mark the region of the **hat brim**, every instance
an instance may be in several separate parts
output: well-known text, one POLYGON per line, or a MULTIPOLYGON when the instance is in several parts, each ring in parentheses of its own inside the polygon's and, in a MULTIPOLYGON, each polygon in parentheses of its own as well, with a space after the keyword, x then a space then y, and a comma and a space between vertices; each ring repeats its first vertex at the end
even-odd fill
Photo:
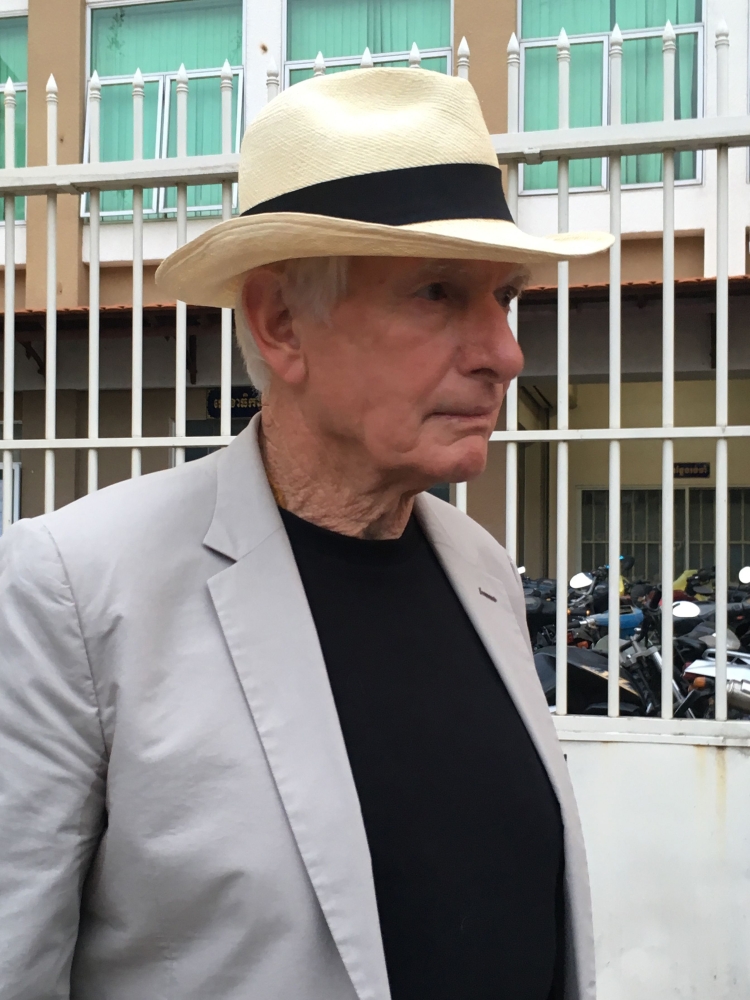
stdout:
POLYGON ((256 267, 291 258, 334 256, 382 256, 474 259, 530 265, 547 260, 565 260, 592 255, 607 250, 615 240, 610 234, 599 232, 578 232, 539 237, 525 233, 512 222, 489 219, 458 219, 431 221, 401 226, 383 225, 302 213, 270 213, 234 218, 219 224, 173 253, 163 261, 156 273, 156 285, 175 298, 191 304, 220 307, 233 307, 245 273, 256 267))

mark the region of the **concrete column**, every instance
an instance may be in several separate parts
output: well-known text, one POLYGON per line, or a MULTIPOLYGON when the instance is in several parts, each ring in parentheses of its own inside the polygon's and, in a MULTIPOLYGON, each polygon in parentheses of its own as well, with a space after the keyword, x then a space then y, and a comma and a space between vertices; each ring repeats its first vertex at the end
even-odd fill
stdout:
MULTIPOLYGON (((45 87, 50 74, 54 75, 58 88, 58 163, 80 163, 83 147, 86 69, 85 62, 86 0, 29 0, 28 45, 28 165, 43 165, 46 161, 46 120, 45 87)), ((57 264, 58 272, 58 307, 67 307, 87 303, 87 275, 81 261, 81 221, 79 217, 80 202, 78 196, 64 195, 58 199, 57 264)), ((26 308, 44 308, 46 303, 46 220, 45 197, 28 198, 26 308)))
MULTIPOLYGON (((462 37, 466 37, 471 52, 470 81, 477 92, 487 125, 491 133, 505 132, 507 128, 507 71, 505 54, 511 34, 518 31, 516 19, 517 0, 495 0, 491 5, 485 0, 454 0, 454 42, 456 48, 462 37)), ((454 51, 454 73, 457 56, 454 51)))

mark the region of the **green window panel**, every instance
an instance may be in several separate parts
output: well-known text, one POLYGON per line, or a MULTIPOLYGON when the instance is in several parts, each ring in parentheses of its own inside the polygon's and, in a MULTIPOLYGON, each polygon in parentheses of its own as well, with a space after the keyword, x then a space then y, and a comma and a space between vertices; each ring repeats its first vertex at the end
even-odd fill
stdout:
MULTIPOLYGON (((220 103, 217 109, 217 97, 220 93, 220 76, 209 76, 190 79, 189 92, 187 130, 187 155, 220 153, 222 149, 220 103)), ((218 184, 188 187, 188 209, 198 214, 213 214, 221 208, 222 186, 218 184)), ((176 115, 176 79, 169 80, 168 112, 165 117, 167 127, 166 140, 166 156, 171 157, 176 155, 177 130, 176 115)), ((169 188, 165 192, 163 210, 172 213, 176 208, 176 188, 169 188)), ((238 74, 233 76, 232 106, 232 122, 236 121, 239 93, 238 74)))
MULTIPOLYGON (((555 46, 531 46, 524 49, 524 131, 556 129, 558 121, 558 70, 555 46)), ((598 42, 571 44, 570 83, 571 98, 570 107, 571 127, 602 125, 604 56, 604 43, 598 42)), ((570 161, 570 186, 574 188, 601 186, 603 182, 602 159, 587 159, 570 161)), ((557 162, 523 166, 523 190, 557 189, 557 162)))
MULTIPOLYGON (((129 159, 132 155, 132 77, 138 67, 145 76, 144 111, 144 157, 175 156, 176 132, 175 74, 183 62, 189 75, 188 122, 188 152, 193 155, 221 152, 221 109, 220 70, 226 59, 234 66, 242 65, 242 0, 168 0, 164 2, 92 9, 91 16, 91 72, 96 70, 102 79, 101 136, 101 160, 129 159)), ((188 204, 192 214, 217 214, 221 201, 221 186, 189 187, 188 204)), ((101 211, 114 216, 132 210, 132 192, 107 192, 102 194, 101 211)), ((160 206, 155 191, 144 192, 144 208, 147 212, 168 211, 175 205, 175 189, 165 192, 160 206)), ((235 72, 233 91, 234 122, 238 111, 239 77, 235 72)))
POLYGON ((669 19, 673 25, 700 23, 702 18, 702 0, 522 0, 522 35, 523 39, 557 37, 563 27, 569 35, 608 33, 617 23, 622 31, 663 27, 669 19))
POLYGON ((221 68, 226 58, 234 66, 242 63, 242 0, 169 0, 163 3, 152 3, 93 9, 91 13, 91 70, 96 69, 100 76, 132 76, 138 67, 145 74, 160 72, 175 72, 183 62, 187 69, 221 68))
POLYGON ((415 41, 419 49, 442 48, 450 46, 451 0, 287 0, 287 58, 291 61, 313 60, 320 50, 327 59, 360 55, 368 46, 373 54, 408 51, 415 41))
MULTIPOLYGON (((622 121, 628 123, 661 120, 663 116, 663 69, 662 40, 659 36, 640 39, 625 39, 623 44, 622 121)), ((681 119, 698 117, 698 37, 696 33, 678 34, 675 64, 675 119, 681 119)), ((622 163, 622 181, 627 184, 646 183, 659 183, 662 179, 662 157, 658 154, 624 157, 622 163)), ((697 154, 691 151, 675 154, 675 179, 686 180, 696 178, 697 154)))
MULTIPOLYGON (((26 165, 27 101, 26 83, 27 79, 28 17, 9 17, 0 19, 0 87, 4 87, 9 76, 16 86, 15 141, 15 166, 22 167, 26 165)), ((0 93, 0 168, 5 168, 5 151, 4 146, 5 124, 5 113, 4 102, 0 93)), ((22 221, 25 217, 25 199, 19 196, 15 201, 15 218, 22 221)))

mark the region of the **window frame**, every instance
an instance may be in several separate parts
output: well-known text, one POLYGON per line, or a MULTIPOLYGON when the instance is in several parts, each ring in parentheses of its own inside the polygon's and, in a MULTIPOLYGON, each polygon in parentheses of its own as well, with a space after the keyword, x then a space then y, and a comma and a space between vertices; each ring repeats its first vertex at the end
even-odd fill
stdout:
MULTIPOLYGON (((286 56, 288 49, 288 0, 282 0, 281 7, 282 18, 281 31, 281 53, 282 71, 280 75, 281 90, 290 86, 290 75, 292 70, 314 68, 314 58, 309 60, 288 60, 286 56)), ((442 48, 420 49, 421 59, 447 57, 446 74, 453 75, 453 54, 455 7, 455 0, 450 0, 449 45, 442 48)), ((327 58, 323 52, 326 66, 348 66, 358 69, 362 56, 362 52, 348 56, 327 58)), ((408 61, 409 51, 392 53, 372 54, 374 67, 390 62, 408 61)))
MULTIPOLYGON (((92 11, 98 9, 151 4, 166 4, 173 0, 86 0, 86 44, 85 123, 82 162, 88 164, 90 149, 89 91, 91 75, 91 45, 92 11)), ((169 99, 172 81, 176 79, 177 70, 143 74, 144 83, 159 82, 156 120, 155 155, 154 160, 159 161, 167 158, 169 130, 169 99)), ((241 20, 242 33, 241 48, 243 64, 231 66, 233 77, 238 77, 238 95, 233 147, 235 153, 239 151, 246 103, 245 83, 246 31, 247 0, 241 0, 242 11, 241 20)), ((143 207, 144 220, 165 221, 175 219, 177 208, 165 208, 166 187, 152 189, 152 208, 143 207)), ((221 67, 186 70, 188 79, 215 77, 220 80, 221 67)), ((111 218, 120 222, 132 218, 132 209, 100 211, 100 219, 111 218)), ((133 76, 100 76, 101 87, 132 82, 133 76)), ((188 218, 200 218, 205 213, 218 213, 223 207, 219 205, 188 209, 188 218)), ((90 218, 87 193, 81 196, 80 216, 83 220, 90 218)), ((232 212, 238 209, 238 186, 236 182, 232 186, 232 212)))
MULTIPOLYGON (((715 549, 715 539, 710 543, 700 541, 691 536, 690 523, 690 502, 691 492, 712 492, 715 498, 716 485, 709 483, 703 485, 696 483, 675 483, 674 492, 684 492, 684 535, 680 540, 675 536, 673 542, 681 544, 684 555, 684 569, 703 567, 690 565, 691 544, 713 544, 715 549)), ((576 485, 576 566, 583 566, 584 543, 583 534, 583 493, 588 492, 599 492, 607 496, 609 491, 607 486, 576 485)), ((661 494, 661 486, 653 484, 647 485, 627 485, 622 486, 621 493, 628 491, 651 491, 661 494)), ((748 484, 729 484, 729 494, 733 490, 750 490, 748 484)), ((729 546, 738 544, 737 540, 733 541, 729 530, 727 541, 729 546)), ((646 544, 661 545, 661 538, 651 543, 647 539, 646 544)), ((743 539, 739 544, 746 545, 750 544, 750 537, 747 541, 743 539)), ((681 574, 675 573, 675 577, 681 574)))
MULTIPOLYGON (((703 118, 705 113, 705 9, 704 20, 684 25, 672 26, 675 34, 697 34, 697 99, 696 118, 703 118)), ((603 107, 602 122, 610 124, 609 105, 610 80, 609 75, 609 41, 611 33, 592 33, 569 35, 570 45, 603 41, 603 76, 602 99, 603 107)), ((524 39, 520 40, 519 125, 520 131, 524 133, 525 75, 525 49, 533 47, 556 47, 557 37, 524 39)), ((704 181, 704 151, 698 151, 696 155, 696 177, 674 181, 677 187, 702 185, 704 181)), ((630 29, 622 31, 623 41, 663 36, 664 27, 658 28, 630 29)), ((570 187, 571 193, 596 192, 609 190, 609 168, 606 156, 602 166, 602 186, 570 187)), ((519 195, 528 196, 556 194, 558 188, 526 189, 524 185, 525 163, 520 164, 519 195)), ((662 187, 662 180, 636 183, 622 183, 623 190, 637 190, 662 187)), ((518 24, 521 25, 521 5, 523 0, 518 1, 518 24)))

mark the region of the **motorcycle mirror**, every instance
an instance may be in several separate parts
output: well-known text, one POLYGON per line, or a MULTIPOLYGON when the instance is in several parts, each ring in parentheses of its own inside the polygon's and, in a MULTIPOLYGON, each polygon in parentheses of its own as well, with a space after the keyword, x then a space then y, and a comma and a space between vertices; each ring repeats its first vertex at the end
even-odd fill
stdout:
POLYGON ((745 566, 740 569, 739 574, 739 582, 743 584, 750 584, 750 566, 745 566))
POLYGON ((588 573, 580 572, 571 577, 569 584, 572 589, 577 590, 587 590, 591 584, 592 580, 588 573))
POLYGON ((524 566, 520 566, 519 568, 518 566, 518 571, 519 575, 523 576, 524 575, 526 571, 526 567, 524 566))
POLYGON ((675 617, 684 619, 698 617, 700 614, 700 610, 697 605, 689 601, 678 601, 673 603, 673 616, 675 617))

